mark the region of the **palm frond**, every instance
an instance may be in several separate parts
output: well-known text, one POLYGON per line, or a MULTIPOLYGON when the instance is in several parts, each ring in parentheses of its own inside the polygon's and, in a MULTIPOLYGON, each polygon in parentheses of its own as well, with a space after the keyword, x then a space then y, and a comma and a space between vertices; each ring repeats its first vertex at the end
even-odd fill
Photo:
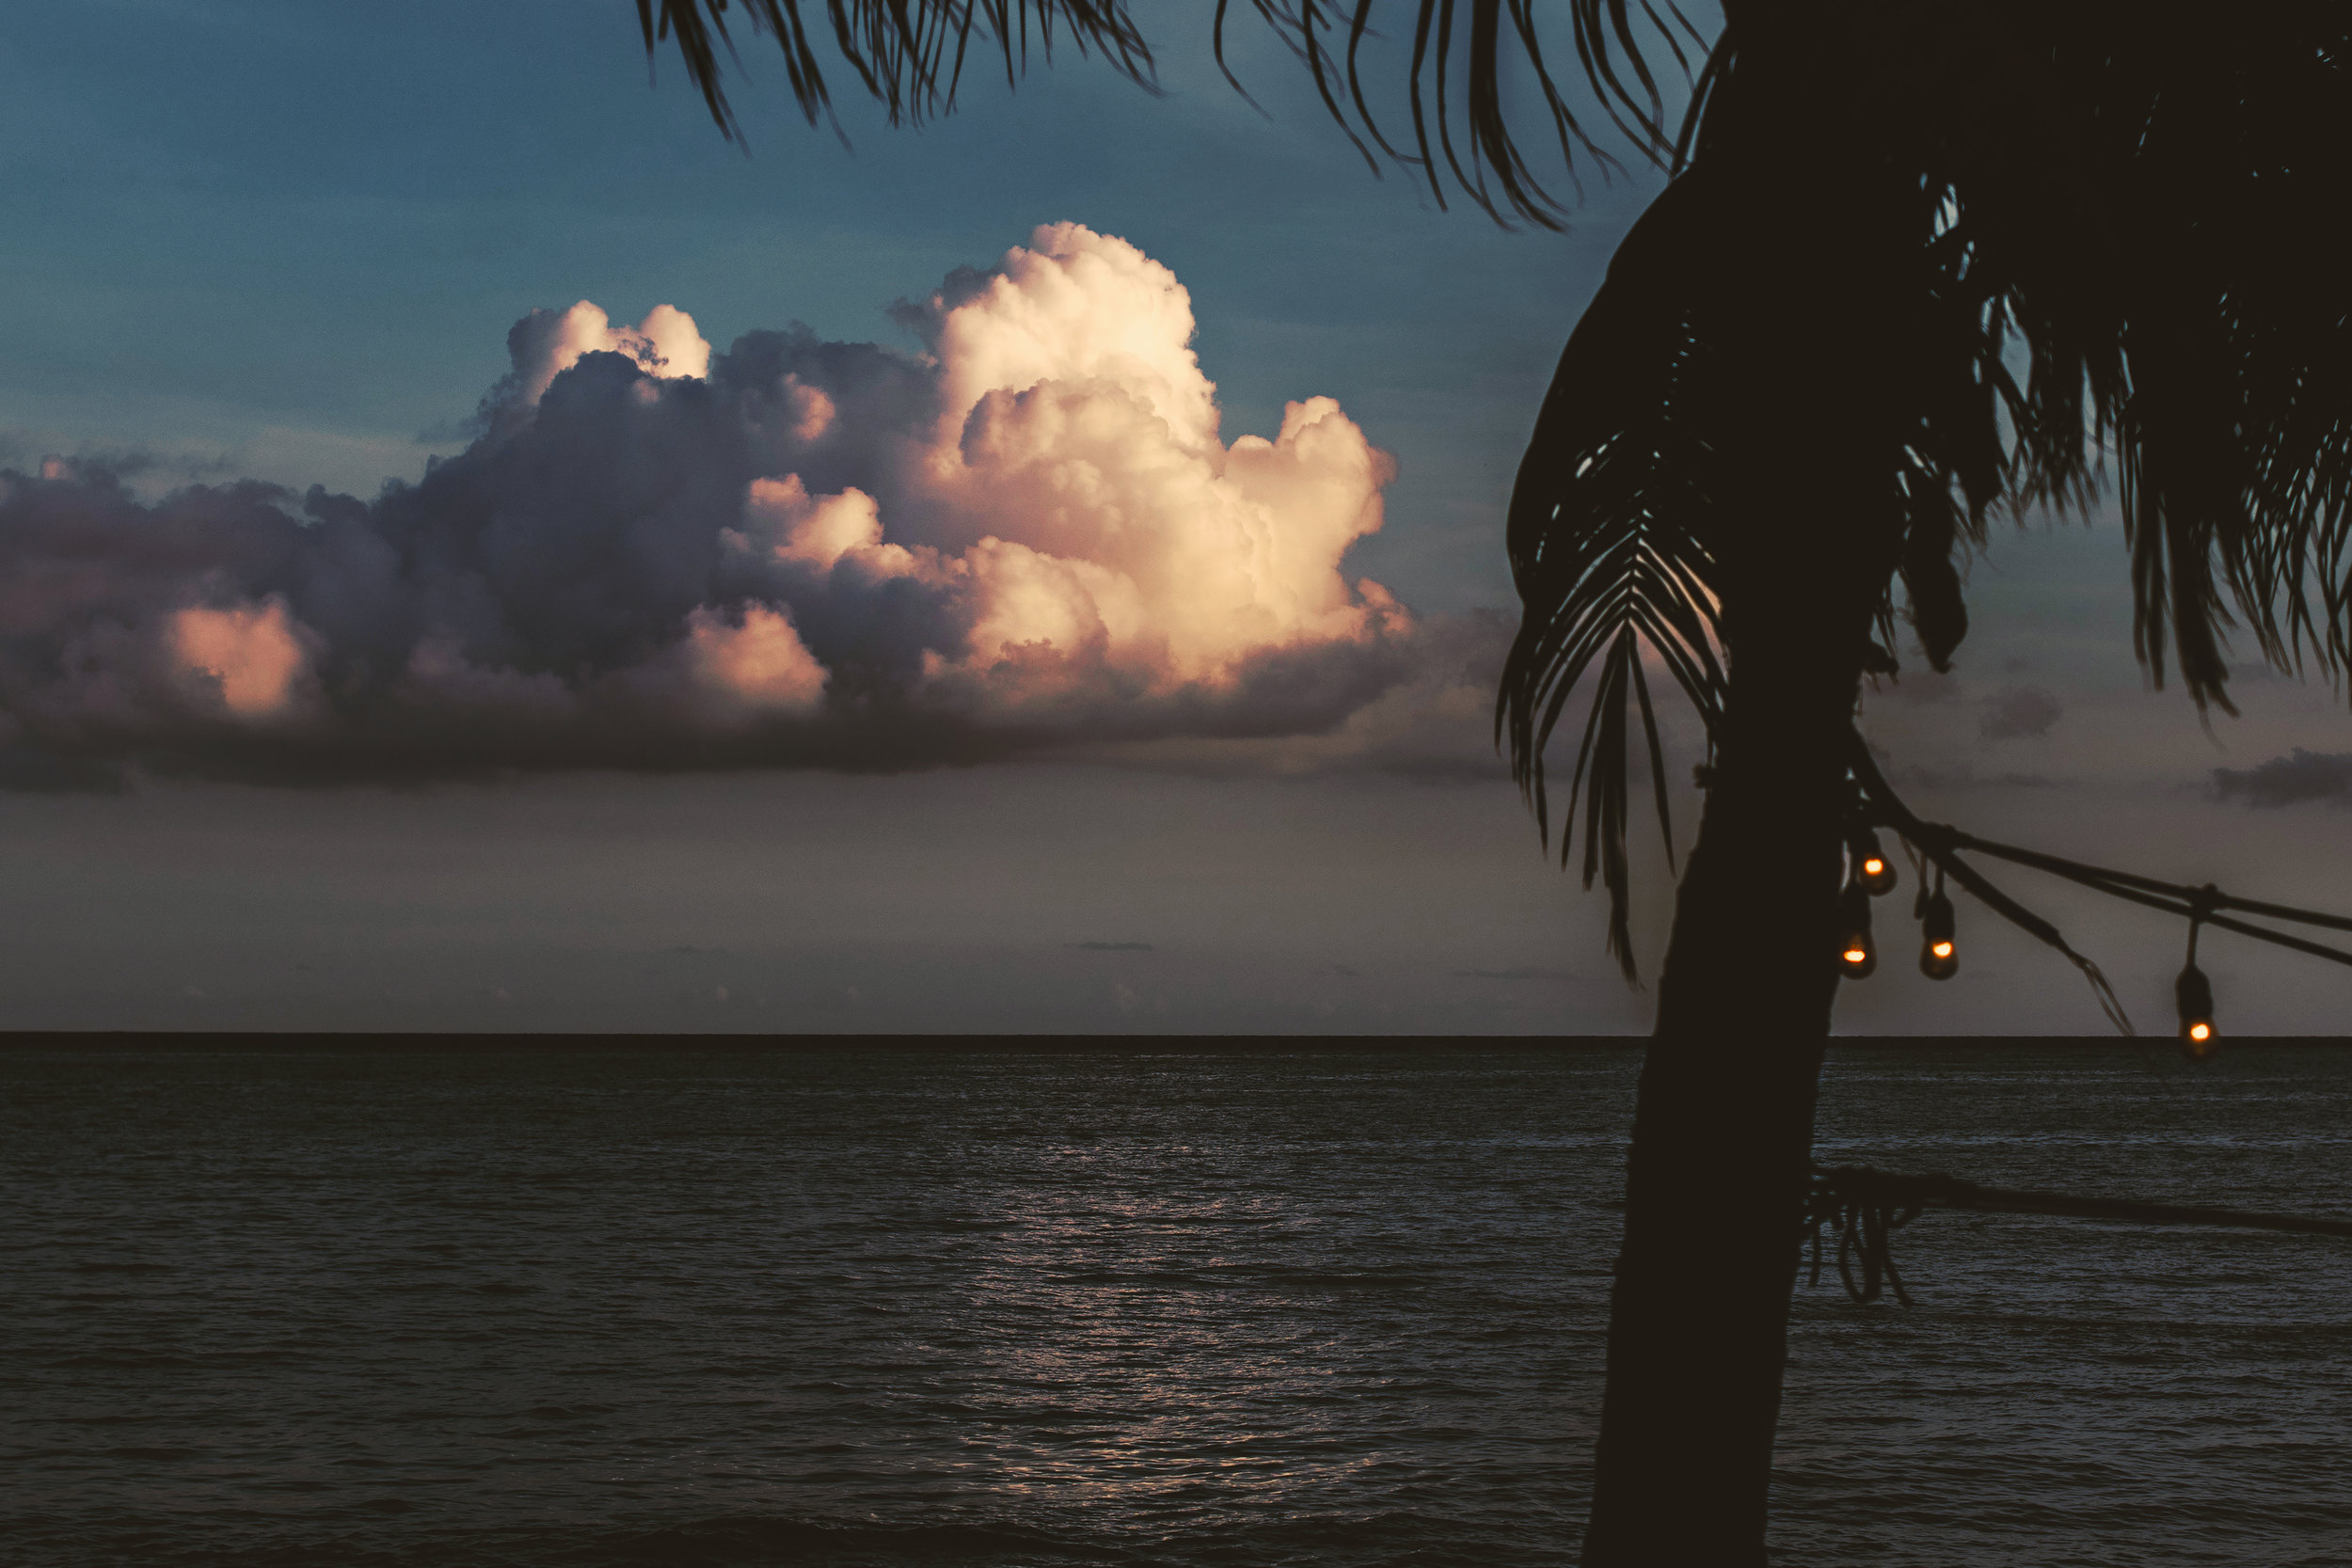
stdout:
MULTIPOLYGON (((2352 332, 2331 230, 2352 178, 2352 103, 2343 67, 2352 28, 2340 6, 2285 0, 2217 30, 2191 10, 1999 1, 1882 9, 1844 39, 1856 58, 1823 78, 1853 87, 1848 119, 1869 133, 1884 165, 1935 196, 1951 219, 1935 245, 1958 250, 1947 293, 1981 312, 1979 342, 2016 348, 2028 367, 2019 385, 2002 389, 2006 485, 2014 503, 2087 507, 2111 455, 2131 556, 2137 650, 2160 684, 2170 662, 2197 702, 2227 707, 2225 629, 2240 623, 2271 663, 2340 670, 2352 647, 2346 539, 2352 438, 2352 332)), ((1710 100, 1694 157, 1758 139, 1758 129, 1710 100)), ((1930 403, 1931 423, 1952 429, 1953 405, 1930 403)))
MULTIPOLYGON (((1152 54, 1123 0, 824 0, 823 15, 834 50, 853 71, 866 92, 885 107, 890 123, 918 122, 950 113, 974 36, 996 47, 1009 84, 1025 70, 1032 34, 1049 64, 1058 33, 1082 54, 1099 54, 1120 75, 1156 92, 1152 54)), ((649 59, 661 40, 674 40, 684 67, 723 135, 739 142, 741 133, 723 83, 722 51, 734 55, 726 0, 636 0, 640 24, 649 59)), ((795 101, 810 125, 832 114, 831 93, 800 0, 736 0, 755 34, 772 35, 782 52, 795 101)))
POLYGON ((2141 652, 2161 680, 2168 635, 2183 679, 2199 703, 2228 707, 2221 629, 2240 619, 2265 658, 2284 670, 2311 656, 2328 672, 2341 671, 2347 649, 2345 563, 2347 464, 2352 462, 2352 291, 2344 284, 2333 225, 2352 183, 2352 95, 2342 66, 2352 31, 2339 9, 2280 5, 2194 51, 2179 28, 2158 30, 2155 55, 2125 79, 2123 129, 2133 132, 2122 160, 2128 209, 2147 218, 2196 194, 2152 242, 2126 300, 2125 516, 2132 537, 2141 652))
MULTIPOLYGON (((1556 229, 1565 209, 1545 187, 1515 133, 1502 85, 1515 58, 1525 66, 1565 173, 1573 181, 1581 159, 1605 171, 1615 164, 1567 104, 1545 57, 1535 0, 1414 0, 1412 40, 1405 85, 1413 132, 1409 152, 1392 144, 1381 129, 1365 88, 1361 49, 1374 28, 1378 0, 1250 0, 1250 5, 1308 71, 1327 111, 1376 172, 1379 152, 1422 173, 1440 208, 1447 204, 1447 179, 1499 223, 1522 219, 1556 229)), ((736 56, 728 18, 738 7, 755 33, 771 36, 779 46, 797 104, 810 124, 833 114, 832 93, 814 37, 818 28, 895 125, 949 114, 974 40, 994 47, 1010 84, 1025 71, 1032 34, 1049 62, 1057 35, 1147 89, 1157 92, 1153 55, 1124 0, 824 0, 821 23, 803 13, 802 0, 636 0, 647 56, 670 40, 722 134, 739 142, 741 132, 723 85, 724 58, 736 56)), ((1570 35, 1581 74, 1608 122, 1641 154, 1665 166, 1677 147, 1661 83, 1645 49, 1671 57, 1687 87, 1708 40, 1669 0, 1567 0, 1570 35)), ((1225 27, 1231 0, 1217 0, 1211 30, 1215 57, 1230 82, 1241 88, 1225 58, 1225 27)))
POLYGON ((1647 649, 1713 728, 1725 694, 1720 587, 1707 532, 1714 512, 1713 393, 1688 258, 1692 232, 1708 222, 1706 182, 1688 175, 1671 184, 1625 239, 1604 284, 1566 344, 1517 479, 1509 513, 1507 543, 1525 613, 1504 670, 1496 716, 1498 741, 1508 739, 1514 773, 1549 842, 1551 816, 1542 756, 1565 706, 1590 673, 1593 692, 1560 832, 1563 864, 1570 855, 1580 798, 1585 808, 1583 884, 1601 879, 1611 895, 1610 947, 1629 979, 1635 974, 1629 923, 1630 880, 1625 845, 1629 817, 1629 708, 1638 706, 1669 861, 1674 851, 1662 746, 1642 661, 1647 649))
MULTIPOLYGON (((1480 209, 1504 225, 1519 219, 1557 229, 1566 208, 1546 189, 1517 137, 1502 87, 1513 55, 1524 63, 1564 171, 1573 181, 1580 158, 1605 171, 1616 164, 1570 107, 1550 72, 1537 26, 1537 0, 1414 0, 1406 87, 1412 135, 1409 152, 1389 140, 1365 89, 1362 45, 1375 31, 1379 0, 1249 0, 1253 8, 1309 71, 1326 107, 1375 170, 1379 166, 1365 140, 1400 165, 1417 168, 1440 209, 1447 205, 1447 178, 1480 209), (1456 110, 1461 116, 1462 141, 1456 145, 1456 110)), ((1707 53, 1707 40, 1674 5, 1644 0, 1567 0, 1570 36, 1581 73, 1605 119, 1639 154, 1667 165, 1677 144, 1659 77, 1644 53, 1653 47, 1674 60, 1687 87, 1693 79, 1693 60, 1707 53)), ((1212 41, 1220 68, 1225 68, 1224 24, 1230 0, 1218 0, 1212 41)))

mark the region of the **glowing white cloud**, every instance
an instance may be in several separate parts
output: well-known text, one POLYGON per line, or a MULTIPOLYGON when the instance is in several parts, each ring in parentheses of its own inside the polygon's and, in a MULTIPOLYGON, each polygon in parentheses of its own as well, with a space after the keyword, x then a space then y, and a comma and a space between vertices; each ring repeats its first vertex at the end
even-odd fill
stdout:
POLYGON ((826 673, 800 639, 787 614, 765 605, 747 605, 739 624, 730 624, 717 611, 704 606, 689 615, 687 640, 695 672, 707 688, 754 708, 803 714, 816 710, 823 697, 826 673))
POLYGON ((1105 383, 1141 401, 1181 444, 1199 445, 1215 440, 1219 420, 1212 388, 1188 345, 1196 328, 1188 293, 1170 271, 1126 242, 1068 222, 1036 229, 1028 246, 1009 249, 977 292, 950 305, 943 293, 932 298, 941 318, 934 351, 942 366, 943 421, 952 432, 990 391, 1020 391, 1042 383, 1105 383))
MULTIPOLYGON (((853 487, 821 499, 811 499, 797 475, 779 480, 760 479, 752 481, 747 494, 744 538, 758 538, 774 560, 827 570, 850 552, 870 552, 882 545, 882 529, 874 499, 853 487)), ((894 575, 912 569, 912 559, 902 549, 890 559, 894 575)))
POLYGON ((562 312, 536 309, 514 328, 508 342, 515 362, 514 384, 522 403, 536 403, 557 375, 589 353, 609 352, 627 355, 651 375, 666 378, 701 378, 707 375, 712 348, 699 334, 691 316, 668 304, 655 306, 636 327, 613 327, 605 310, 583 299, 562 312))
POLYGON ((944 412, 915 486, 979 539, 948 565, 966 574, 979 599, 970 651, 957 670, 1000 674, 1009 651, 1091 657, 1153 693, 1226 678, 1233 662, 1280 646, 1359 639, 1386 617, 1404 626, 1403 611, 1376 582, 1348 583, 1339 569, 1348 546, 1382 526, 1380 491, 1395 469, 1329 397, 1291 404, 1276 440, 1246 436, 1225 448, 1214 391, 1189 345, 1195 325, 1188 294, 1170 272, 1124 241, 1065 223, 1038 229, 1029 247, 1011 249, 985 284, 959 300, 931 300, 944 412))
POLYGON ((479 438, 423 480, 365 503, 315 491, 305 500, 252 487, 184 490, 152 508, 70 473, 0 481, 0 698, 26 747, 212 771, 412 772, 518 766, 912 766, 1070 742, 1328 732, 1409 674, 1415 622, 1384 588, 1343 570, 1349 546, 1379 529, 1392 463, 1328 396, 1291 403, 1275 436, 1221 438, 1216 390, 1192 352, 1192 302, 1172 273, 1123 240, 1065 223, 1042 228, 987 274, 957 273, 927 305, 901 309, 927 353, 820 341, 804 330, 750 334, 715 355, 684 312, 662 305, 629 328, 589 302, 529 314, 508 335, 512 370, 485 401, 479 438))

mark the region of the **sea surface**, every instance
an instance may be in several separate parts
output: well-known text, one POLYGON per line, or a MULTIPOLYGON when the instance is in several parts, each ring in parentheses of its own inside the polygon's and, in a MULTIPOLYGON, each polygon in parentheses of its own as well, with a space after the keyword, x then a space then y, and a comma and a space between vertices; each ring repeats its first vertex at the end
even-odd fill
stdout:
MULTIPOLYGON (((1621 1161, 1639 1056, 1631 1050, 1358 1049, 914 1051, 0 1052, 0 1563, 310 1568, 802 1563, 835 1568, 1423 1568, 1571 1563, 1587 1497, 1621 1161)), ((1931 1212, 1899 1238, 1914 1307, 1851 1305, 1833 1280, 1799 1289, 1771 1536, 1775 1560, 1800 1564, 2352 1564, 2352 1243, 2288 1235, 1931 1212)), ((1837 1050, 1823 1092, 1822 1155, 2019 1186, 2352 1216, 2352 1050, 2252 1049, 2159 1075, 2126 1048, 1837 1050)))

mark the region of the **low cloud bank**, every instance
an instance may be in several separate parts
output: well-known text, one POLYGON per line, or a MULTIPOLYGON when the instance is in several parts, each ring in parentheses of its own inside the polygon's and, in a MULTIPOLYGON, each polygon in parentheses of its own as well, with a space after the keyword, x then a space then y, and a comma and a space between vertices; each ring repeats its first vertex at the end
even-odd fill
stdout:
POLYGON ((246 483, 190 487, 144 506, 108 472, 59 464, 0 476, 0 784, 87 788, 131 768, 278 782, 425 778, 524 768, 924 767, 1086 743, 1331 734, 1421 669, 1422 628, 1383 588, 1341 569, 1348 546, 1379 528, 1391 463, 1329 397, 1290 404, 1278 435, 1222 439, 1214 388, 1191 353, 1191 302, 1173 274, 1123 241, 1067 224, 1042 228, 989 271, 960 270, 928 301, 898 309, 928 352, 819 341, 804 327, 753 333, 716 353, 684 312, 663 305, 630 327, 588 303, 531 313, 508 335, 512 370, 483 400, 469 450, 373 500, 246 483))
POLYGON ((2037 686, 2011 686, 2005 688, 1987 701, 1987 710, 1980 723, 1980 736, 1993 740, 2045 736, 2064 711, 2053 693, 2037 686))
POLYGON ((2249 769, 2214 768, 2215 790, 2222 800, 2240 799, 2254 806, 2280 806, 2315 800, 2330 800, 2340 804, 2352 800, 2352 753, 2317 753, 2296 747, 2286 755, 2273 758, 2249 769))

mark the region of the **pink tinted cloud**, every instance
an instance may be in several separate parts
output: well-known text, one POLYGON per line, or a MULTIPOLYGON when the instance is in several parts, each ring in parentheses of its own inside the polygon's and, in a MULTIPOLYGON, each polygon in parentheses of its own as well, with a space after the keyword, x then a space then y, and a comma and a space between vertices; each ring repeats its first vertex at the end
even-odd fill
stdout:
POLYGON ((485 398, 472 446, 373 501, 244 485, 190 488, 145 506, 103 473, 0 479, 0 693, 13 747, 54 757, 247 777, 357 778, 559 767, 925 766, 1081 743, 1333 732, 1411 673, 1420 625, 1391 594, 1344 568, 1350 546, 1378 530, 1393 464, 1329 396, 1292 402, 1277 433, 1224 439, 1215 388, 1195 357, 1190 297, 1172 273, 1120 239, 1061 223, 900 314, 922 337, 923 354, 759 331, 715 354, 684 311, 661 305, 631 328, 587 302, 526 316, 508 337, 512 371, 485 398))

